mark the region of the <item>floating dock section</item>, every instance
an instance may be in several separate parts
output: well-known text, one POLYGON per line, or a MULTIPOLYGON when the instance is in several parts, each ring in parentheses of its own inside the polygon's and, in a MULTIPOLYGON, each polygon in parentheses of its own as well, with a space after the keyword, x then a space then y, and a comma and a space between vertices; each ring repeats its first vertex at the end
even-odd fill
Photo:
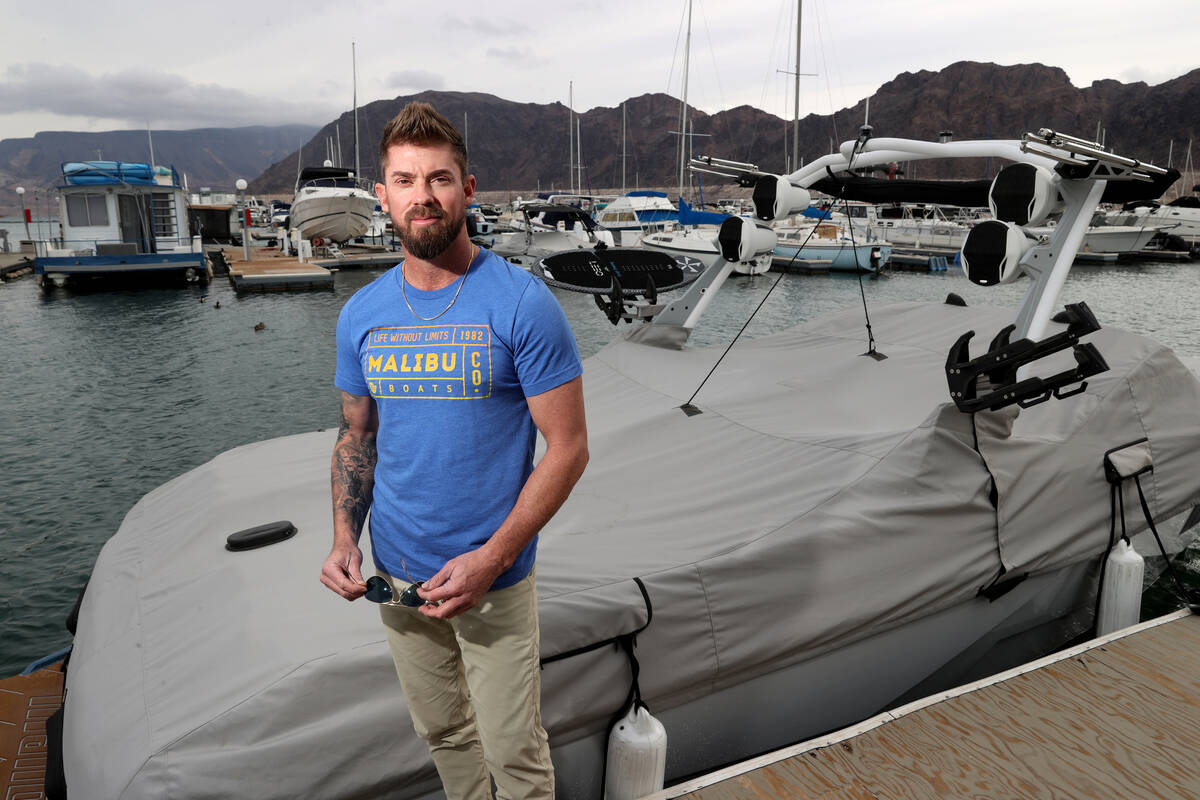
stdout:
POLYGON ((948 797, 1007 800, 1014 798, 1200 798, 1200 770, 1196 765, 1200 729, 1200 618, 1184 610, 1092 641, 981 681, 904 706, 846 729, 660 791, 643 799, 732 800, 794 798, 850 798, 864 800, 948 797))

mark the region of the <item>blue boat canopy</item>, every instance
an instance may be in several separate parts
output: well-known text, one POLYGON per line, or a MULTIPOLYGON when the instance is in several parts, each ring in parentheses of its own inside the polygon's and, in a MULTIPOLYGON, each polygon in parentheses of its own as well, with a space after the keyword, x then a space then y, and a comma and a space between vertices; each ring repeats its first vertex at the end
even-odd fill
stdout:
POLYGON ((158 185, 155 179, 155 174, 168 174, 172 176, 172 185, 178 185, 174 167, 154 167, 147 163, 112 161, 85 161, 83 162, 64 162, 61 167, 66 185, 158 185))
POLYGON ((689 225, 720 224, 731 215, 725 213, 702 211, 696 211, 686 202, 681 197, 679 203, 678 222, 682 225, 689 225))

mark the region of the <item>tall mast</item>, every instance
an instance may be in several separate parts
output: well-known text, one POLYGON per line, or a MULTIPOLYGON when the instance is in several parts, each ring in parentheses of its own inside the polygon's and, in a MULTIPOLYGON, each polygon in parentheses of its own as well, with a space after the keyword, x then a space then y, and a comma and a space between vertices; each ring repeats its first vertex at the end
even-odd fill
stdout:
POLYGON ((801 61, 801 42, 802 0, 798 0, 797 7, 795 80, 794 85, 794 112, 793 145, 791 168, 796 171, 800 168, 798 155, 799 147, 799 104, 801 61))
POLYGON ((359 179, 361 175, 359 159, 359 133, 357 109, 356 70, 356 43, 352 39, 352 69, 353 91, 354 127, 354 146, 355 168, 355 178, 359 179))
POLYGON ((578 172, 577 189, 576 194, 583 194, 582 157, 581 128, 581 119, 576 116, 576 143, 577 153, 576 164, 578 172))
POLYGON ((622 178, 621 180, 622 194, 626 194, 626 107, 623 101, 622 106, 622 178))
POLYGON ((692 14, 692 2, 688 1, 687 31, 685 43, 685 52, 683 66, 683 83, 681 117, 681 125, 679 183, 679 199, 683 198, 686 158, 688 149, 687 114, 687 103, 690 45, 692 14))
POLYGON ((574 183, 575 179, 574 162, 574 153, 575 149, 574 136, 573 93, 573 80, 569 84, 568 120, 569 144, 568 154, 569 158, 568 164, 569 184, 568 189, 570 193, 575 193, 574 183))

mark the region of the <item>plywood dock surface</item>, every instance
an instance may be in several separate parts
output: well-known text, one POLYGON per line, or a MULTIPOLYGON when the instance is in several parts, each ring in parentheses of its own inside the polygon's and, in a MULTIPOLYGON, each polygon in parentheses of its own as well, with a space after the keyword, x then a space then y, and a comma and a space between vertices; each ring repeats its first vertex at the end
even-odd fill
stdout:
MULTIPOLYGON (((327 287, 333 285, 333 276, 330 270, 310 262, 301 262, 294 256, 284 256, 273 253, 255 253, 249 261, 234 256, 228 263, 230 282, 238 289, 283 289, 305 287, 327 287)), ((225 255, 229 259, 230 251, 225 255)))
POLYGON ((46 720, 61 706, 64 676, 60 664, 28 675, 16 676, 0 681, 0 798, 25 799, 43 798, 43 785, 48 759, 48 739, 46 733, 46 720))
POLYGON ((966 687, 890 712, 853 728, 738 765, 652 795, 660 799, 729 800, 748 798, 849 798, 868 800, 920 798, 1172 798, 1200 798, 1200 618, 1180 612, 1119 634, 966 687))

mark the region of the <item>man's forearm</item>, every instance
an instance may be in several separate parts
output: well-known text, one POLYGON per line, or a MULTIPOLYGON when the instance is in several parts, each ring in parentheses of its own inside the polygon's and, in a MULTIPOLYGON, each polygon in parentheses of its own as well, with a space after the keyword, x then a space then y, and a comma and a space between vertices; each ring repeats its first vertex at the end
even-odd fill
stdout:
POLYGON ((371 505, 377 454, 374 435, 365 436, 354 432, 344 417, 333 452, 331 470, 331 482, 335 541, 343 537, 349 537, 350 543, 357 544, 366 515, 371 505))

